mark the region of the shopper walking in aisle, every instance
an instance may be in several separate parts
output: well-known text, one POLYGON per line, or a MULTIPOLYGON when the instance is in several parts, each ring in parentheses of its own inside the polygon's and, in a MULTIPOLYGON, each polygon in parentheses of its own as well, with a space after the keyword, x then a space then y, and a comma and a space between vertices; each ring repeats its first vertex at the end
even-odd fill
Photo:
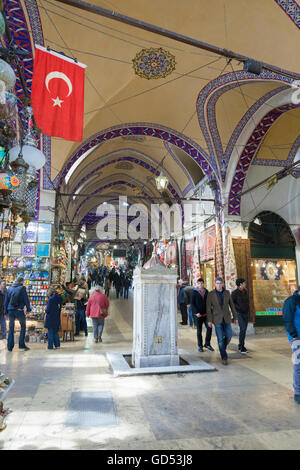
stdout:
POLYGON ((184 289, 184 300, 187 307, 188 317, 190 327, 195 327, 196 329, 196 317, 194 317, 192 310, 191 300, 192 298, 192 294, 194 289, 193 285, 189 286, 186 286, 184 289))
POLYGON ((75 306, 75 323, 76 327, 74 336, 79 336, 82 327, 86 336, 88 336, 87 324, 86 320, 85 311, 85 306, 87 301, 88 295, 88 287, 83 276, 80 276, 78 284, 75 288, 74 296, 75 306))
POLYGON ((53 344, 56 350, 60 348, 60 341, 58 333, 61 325, 61 316, 62 298, 55 287, 51 287, 48 292, 48 301, 46 309, 45 328, 49 329, 48 330, 48 349, 53 351, 53 344))
POLYGON ((94 339, 95 343, 102 342, 102 335, 104 327, 104 321, 108 314, 109 302, 108 298, 101 291, 101 287, 96 285, 95 291, 90 297, 87 304, 86 312, 86 316, 92 318, 93 325, 94 339))
POLYGON ((5 299, 4 312, 6 314, 8 314, 9 322, 9 330, 7 347, 9 351, 12 351, 14 347, 14 334, 15 320, 18 319, 21 329, 19 339, 19 349, 26 351, 30 349, 25 344, 26 320, 24 309, 26 305, 26 311, 30 313, 31 308, 26 289, 24 285, 24 277, 18 277, 13 285, 7 290, 7 294, 5 299))
POLYGON ((109 297, 109 293, 111 285, 111 280, 110 282, 109 276, 106 276, 104 286, 105 290, 105 294, 108 298, 109 297))
POLYGON ((240 331, 239 336, 239 343, 238 348, 240 353, 244 354, 249 353, 245 346, 245 340, 246 334, 249 318, 249 300, 248 293, 246 287, 246 282, 244 278, 240 278, 236 280, 237 289, 233 291, 231 295, 237 314, 240 331))
POLYGON ((206 335, 204 347, 211 351, 215 351, 214 350, 210 343, 212 334, 212 327, 208 325, 207 318, 207 310, 206 308, 208 292, 206 288, 204 288, 204 281, 201 277, 197 281, 197 287, 193 290, 191 298, 191 304, 193 315, 196 320, 197 331, 198 351, 203 353, 202 327, 204 323, 206 330, 206 335))
POLYGON ((124 285, 124 299, 128 299, 130 284, 131 286, 131 281, 128 276, 125 276, 123 283, 124 285))
POLYGON ((6 339, 6 332, 7 334, 6 327, 6 318, 4 313, 4 309, 5 299, 7 291, 6 286, 6 281, 1 279, 0 284, 0 331, 1 329, 0 339, 6 339))
POLYGON ((177 301, 179 305, 181 313, 182 321, 179 323, 182 325, 187 325, 187 306, 185 302, 184 295, 184 290, 186 287, 186 286, 181 278, 178 282, 179 288, 177 301))
POLYGON ((283 306, 283 320, 287 335, 291 345, 293 357, 293 377, 294 399, 296 403, 300 405, 300 285, 293 295, 286 299, 283 306))
POLYGON ((207 299, 207 319, 208 325, 211 329, 213 323, 215 326, 215 331, 217 336, 218 344, 222 362, 224 365, 228 365, 228 357, 226 349, 230 342, 232 337, 232 329, 231 325, 232 319, 230 311, 231 310, 235 323, 237 323, 236 316, 236 312, 234 304, 229 291, 224 289, 223 279, 220 277, 215 278, 215 289, 208 294, 207 299))

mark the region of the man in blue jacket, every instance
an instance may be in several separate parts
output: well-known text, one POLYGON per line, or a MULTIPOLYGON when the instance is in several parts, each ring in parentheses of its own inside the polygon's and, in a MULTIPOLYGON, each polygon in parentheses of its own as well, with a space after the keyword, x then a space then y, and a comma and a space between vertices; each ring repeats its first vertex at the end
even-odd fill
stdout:
POLYGON ((294 292, 294 294, 285 300, 283 308, 283 319, 285 328, 287 332, 287 335, 291 345, 293 356, 293 361, 294 365, 293 376, 294 398, 296 403, 300 404, 300 286, 298 286, 298 290, 294 292))
POLYGON ((26 287, 22 284, 24 284, 24 277, 18 277, 12 287, 8 288, 7 294, 5 299, 4 312, 6 314, 8 314, 9 322, 9 330, 7 346, 8 350, 12 352, 14 345, 14 332, 15 320, 18 319, 21 328, 19 340, 19 349, 26 351, 30 349, 25 344, 26 320, 24 310, 25 305, 27 312, 31 311, 29 300, 27 294, 26 287))

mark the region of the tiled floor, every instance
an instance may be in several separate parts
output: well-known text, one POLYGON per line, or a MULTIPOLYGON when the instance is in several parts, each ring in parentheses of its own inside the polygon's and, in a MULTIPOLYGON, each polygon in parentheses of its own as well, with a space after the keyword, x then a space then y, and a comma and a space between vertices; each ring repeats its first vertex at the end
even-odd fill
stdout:
MULTIPOLYGON (((105 351, 121 351, 130 350, 132 337, 132 305, 130 300, 112 300, 110 317, 106 321, 103 343, 94 344, 91 332, 87 339, 83 335, 75 342, 62 343, 61 350, 48 351, 44 344, 30 344, 30 352, 21 352, 16 349, 12 353, 0 352, 0 368, 17 381, 4 402, 14 412, 7 417, 7 429, 0 434, 0 449, 142 449, 161 450, 200 449, 300 449, 300 406, 295 404, 293 398, 291 350, 286 337, 249 337, 247 343, 250 354, 242 357, 237 351, 237 338, 233 337, 229 352, 230 364, 224 367, 220 362, 218 352, 197 353, 196 344, 196 331, 187 326, 179 327, 179 348, 184 349, 217 367, 217 372, 117 378, 112 377, 105 355, 105 351), (100 425, 101 416, 89 427, 82 425, 70 425, 71 397, 81 397, 80 393, 91 397, 91 401, 98 397, 104 426, 100 425), (109 403, 107 397, 113 397, 109 403)), ((212 344, 217 351, 216 338, 213 334, 212 344)), ((88 412, 94 413, 92 404, 86 408, 88 412)))

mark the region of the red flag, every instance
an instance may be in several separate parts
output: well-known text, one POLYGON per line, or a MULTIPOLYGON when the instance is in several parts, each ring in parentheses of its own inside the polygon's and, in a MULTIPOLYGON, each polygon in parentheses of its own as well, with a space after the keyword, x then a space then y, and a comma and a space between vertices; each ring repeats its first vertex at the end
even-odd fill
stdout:
POLYGON ((32 87, 32 106, 37 126, 40 127, 43 133, 49 136, 59 137, 73 141, 81 141, 83 129, 84 91, 84 70, 86 66, 53 51, 49 51, 41 46, 36 45, 33 74, 32 87))

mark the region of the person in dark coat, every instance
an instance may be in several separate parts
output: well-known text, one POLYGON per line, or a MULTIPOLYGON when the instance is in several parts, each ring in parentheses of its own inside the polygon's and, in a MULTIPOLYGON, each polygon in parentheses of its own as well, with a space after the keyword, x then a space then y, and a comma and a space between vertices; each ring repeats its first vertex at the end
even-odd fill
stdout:
POLYGON ((231 296, 237 313, 239 326, 240 330, 239 337, 239 343, 238 348, 240 353, 245 354, 249 351, 245 348, 245 340, 248 323, 249 317, 249 300, 248 293, 246 287, 246 282, 244 278, 240 278, 236 280, 237 289, 232 292, 231 296))
POLYGON ((5 280, 1 280, 0 285, 0 324, 1 334, 0 339, 2 336, 2 339, 6 339, 6 319, 4 313, 4 308, 6 293, 7 291, 6 286, 6 282, 5 280))
POLYGON ((284 326, 286 330, 288 338, 290 342, 292 350, 293 366, 293 377, 294 399, 296 403, 300 405, 300 285, 297 289, 293 294, 293 295, 286 299, 283 306, 283 318, 284 326))
POLYGON ((179 288, 177 300, 178 303, 180 308, 182 320, 180 323, 182 325, 187 325, 187 306, 185 302, 184 295, 184 290, 187 286, 184 283, 182 279, 181 278, 178 282, 179 288))
POLYGON ((192 311, 191 302, 192 295, 194 288, 193 286, 186 286, 184 290, 184 297, 185 303, 187 306, 188 318, 190 326, 196 328, 197 323, 196 321, 196 317, 193 315, 192 311))
POLYGON ((197 331, 198 351, 203 352, 202 327, 204 322, 206 329, 206 335, 204 347, 211 351, 215 351, 210 344, 212 333, 212 328, 208 326, 207 317, 207 312, 206 307, 208 292, 206 288, 204 288, 204 280, 200 277, 197 281, 197 287, 193 291, 191 299, 191 304, 193 315, 196 320, 197 331))
POLYGON ((58 293, 56 288, 51 287, 48 292, 48 301, 46 309, 46 313, 45 326, 48 330, 48 349, 52 350, 54 345, 56 350, 60 348, 60 342, 58 332, 60 328, 61 324, 61 317, 62 297, 58 293))
POLYGON ((7 347, 8 351, 12 351, 14 347, 14 334, 15 320, 18 319, 21 329, 19 339, 19 349, 26 351, 31 349, 25 345, 26 322, 26 318, 24 310, 25 306, 27 312, 31 312, 31 308, 26 289, 24 285, 24 278, 21 276, 16 279, 13 285, 7 290, 7 294, 5 298, 4 313, 6 315, 8 315, 9 321, 9 329, 7 347))
POLYGON ((124 299, 128 299, 129 290, 131 283, 131 282, 128 276, 127 275, 124 279, 124 283, 123 281, 124 287, 124 299))

